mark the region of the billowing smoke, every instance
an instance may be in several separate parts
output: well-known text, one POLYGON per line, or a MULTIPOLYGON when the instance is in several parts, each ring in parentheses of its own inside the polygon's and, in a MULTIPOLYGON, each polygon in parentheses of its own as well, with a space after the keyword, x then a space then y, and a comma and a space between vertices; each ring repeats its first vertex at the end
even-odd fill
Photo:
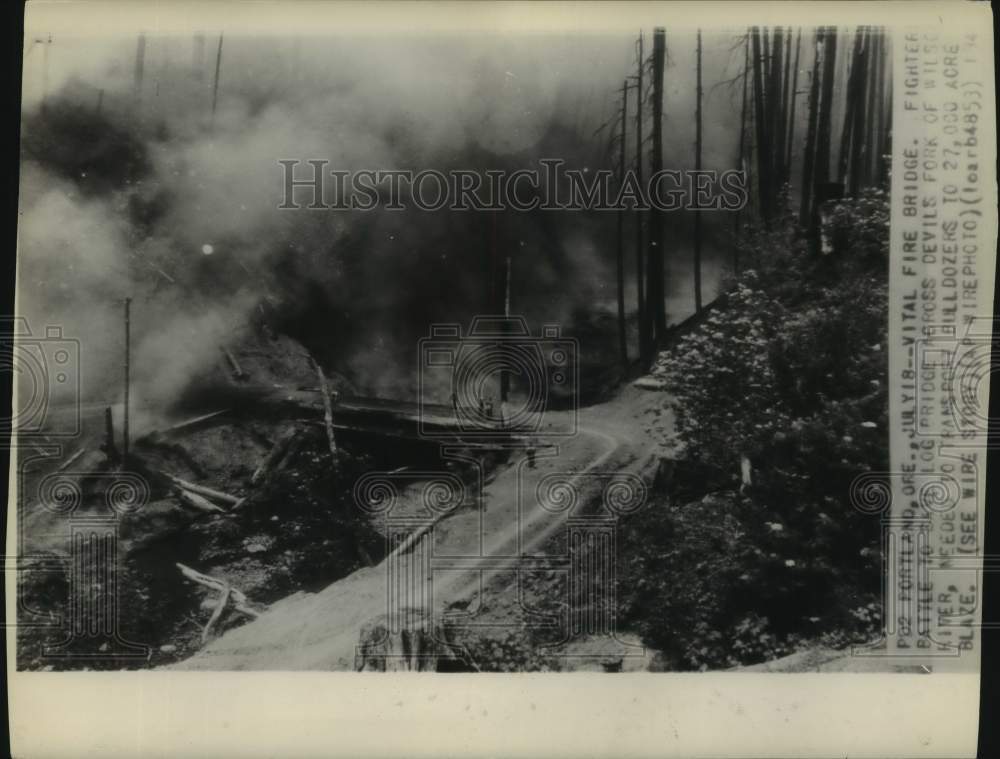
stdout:
MULTIPOLYGON (((533 322, 570 322, 580 304, 614 309, 614 218, 607 213, 425 212, 279 210, 283 180, 278 159, 324 159, 337 169, 534 169, 541 158, 556 157, 575 168, 611 166, 611 158, 594 131, 614 110, 614 91, 633 66, 633 40, 627 36, 581 37, 244 38, 228 36, 223 41, 217 99, 212 96, 218 37, 148 37, 137 76, 136 38, 53 40, 44 87, 26 66, 18 308, 36 325, 59 323, 82 341, 85 397, 111 400, 110 379, 120 376, 121 301, 132 297, 137 402, 166 407, 239 328, 261 315, 297 338, 322 360, 371 392, 402 394, 414 385, 417 341, 433 322, 467 322, 475 314, 499 309, 505 256, 511 256, 512 308, 533 322)), ((672 64, 667 73, 666 165, 690 169, 693 137, 693 39, 670 40, 672 64)), ((730 89, 715 89, 706 96, 706 168, 732 167, 740 106, 730 89)), ((730 36, 706 41, 706 83, 734 75, 730 36)), ((677 249, 685 249, 686 223, 680 215, 672 223, 677 249)))

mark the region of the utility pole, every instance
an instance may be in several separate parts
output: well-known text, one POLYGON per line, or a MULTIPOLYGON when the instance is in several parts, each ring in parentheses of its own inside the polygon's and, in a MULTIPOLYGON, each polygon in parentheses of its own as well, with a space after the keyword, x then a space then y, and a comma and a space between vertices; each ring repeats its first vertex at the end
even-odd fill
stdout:
MULTIPOLYGON (((696 133, 695 168, 696 174, 701 171, 702 165, 702 100, 703 96, 702 81, 702 34, 699 28, 697 34, 696 63, 696 133)), ((696 206, 694 213, 694 272, 695 306, 696 313, 700 313, 702 309, 701 262, 701 208, 696 206)))
MULTIPOLYGON (((619 208, 617 212, 617 289, 618 327, 620 350, 623 368, 628 369, 628 356, 625 311, 624 268, 624 210, 619 208)), ((627 78, 621 88, 622 100, 620 112, 619 177, 621 186, 625 182, 626 166, 627 108, 629 87, 627 78)))
POLYGON ((126 297, 124 303, 124 381, 123 436, 122 459, 126 467, 129 453, 130 441, 130 323, 130 310, 131 298, 126 297))

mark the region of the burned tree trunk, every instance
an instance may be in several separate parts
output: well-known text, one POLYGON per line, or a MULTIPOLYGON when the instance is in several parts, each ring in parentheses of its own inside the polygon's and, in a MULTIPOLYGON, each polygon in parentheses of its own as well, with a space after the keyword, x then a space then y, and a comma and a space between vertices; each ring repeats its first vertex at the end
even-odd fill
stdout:
MULTIPOLYGON (((696 67, 696 132, 695 171, 700 173, 702 166, 702 36, 700 28, 697 32, 696 67)), ((694 277, 695 309, 696 313, 700 313, 702 309, 701 270, 701 211, 697 206, 694 211, 694 277)))
MULTIPOLYGON (((741 171, 745 171, 745 154, 748 90, 749 68, 749 30, 744 43, 744 60, 739 140, 737 168, 741 171)), ((741 218, 741 211, 737 210, 734 216, 734 235, 733 264, 734 272, 739 272, 739 242, 741 218)))
POLYGON ((758 191, 760 216, 766 227, 771 217, 769 199, 771 194, 769 165, 770 149, 764 95, 764 73, 762 66, 761 31, 759 27, 754 27, 751 32, 753 67, 753 89, 758 165, 758 191))
MULTIPOLYGON (((617 287, 618 329, 620 348, 620 356, 623 368, 627 370, 628 364, 628 354, 625 309, 624 268, 624 210, 619 208, 617 212, 617 287)), ((626 164, 627 108, 628 102, 628 81, 624 80, 622 87, 622 101, 620 115, 619 174, 621 184, 625 182, 626 164)))
POLYGON ((814 175, 814 200, 810 226, 811 236, 815 239, 819 230, 818 208, 827 193, 829 180, 833 93, 834 80, 836 71, 837 39, 836 27, 826 27, 823 33, 824 40, 823 55, 824 62, 818 113, 814 175))
MULTIPOLYGON (((636 210, 635 219, 637 316, 638 326, 639 351, 642 362, 647 364, 650 359, 650 334, 644 289, 644 267, 643 263, 644 249, 643 227, 645 216, 641 210, 636 210)), ((635 147, 636 161, 636 177, 638 186, 643 187, 643 135, 644 59, 644 48, 642 32, 640 31, 637 46, 638 63, 636 81, 636 143, 635 147)))
POLYGON ((816 137, 820 76, 821 33, 817 32, 814 39, 814 62, 811 75, 810 91, 808 101, 808 119, 806 136, 803 153, 803 175, 801 193, 800 215, 799 220, 801 226, 807 227, 812 217, 813 187, 813 176, 816 147, 815 143, 816 137))
POLYGON ((792 157, 795 129, 795 118, 801 45, 801 28, 799 28, 796 37, 796 48, 792 76, 792 81, 789 96, 789 103, 787 115, 787 134, 785 146, 786 150, 785 159, 785 169, 783 180, 788 183, 791 175, 792 157))
POLYGON ((858 136, 854 129, 858 110, 860 106, 859 88, 862 84, 863 64, 862 66, 864 36, 862 27, 858 27, 854 42, 848 85, 845 101, 845 108, 838 163, 838 183, 846 184, 848 169, 852 162, 852 153, 857 150, 858 136))
MULTIPOLYGON (((663 212, 655 208, 649 210, 650 218, 650 226, 647 273, 648 271, 647 307, 650 313, 652 339, 653 345, 660 345, 665 335, 666 329, 664 294, 664 263, 663 212)), ((654 30, 652 62, 653 66, 651 170, 653 174, 663 169, 662 140, 663 100, 664 95, 665 31, 661 26, 654 30)))

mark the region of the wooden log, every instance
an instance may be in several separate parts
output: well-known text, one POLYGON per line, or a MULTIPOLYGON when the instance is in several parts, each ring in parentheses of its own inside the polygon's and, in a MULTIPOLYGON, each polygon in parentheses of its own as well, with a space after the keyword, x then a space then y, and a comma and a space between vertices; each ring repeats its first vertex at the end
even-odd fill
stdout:
POLYGON ((260 612, 249 607, 249 601, 245 594, 223 581, 199 572, 181 563, 175 564, 185 577, 196 583, 221 593, 228 592, 234 609, 244 614, 255 618, 260 616, 260 612))
POLYGON ((177 486, 176 491, 179 498, 183 504, 201 511, 209 513, 225 513, 225 510, 196 493, 177 486))
POLYGON ((221 617, 228 603, 231 593, 231 589, 227 586, 222 592, 216 602, 211 616, 202 631, 201 640, 203 644, 207 642, 215 625, 221 617))
POLYGON ((224 345, 221 349, 230 365, 234 378, 239 379, 244 379, 248 376, 243 370, 236 358, 224 345))
POLYGON ((69 467, 83 455, 87 448, 80 448, 69 458, 58 467, 56 471, 64 471, 69 467))
POLYGON ((244 499, 201 485, 195 484, 165 472, 166 477, 171 480, 174 484, 187 491, 211 498, 233 506, 238 504, 244 499))
POLYGON ((149 437, 153 437, 179 431, 228 413, 230 409, 223 409, 197 416, 172 425, 163 429, 154 431, 149 437))
POLYGON ((260 483, 268 472, 277 465, 287 452, 292 442, 296 437, 298 433, 297 429, 293 427, 282 434, 274 444, 262 463, 258 467, 251 476, 251 483, 255 485, 260 483))
POLYGON ((337 448, 333 425, 332 406, 329 388, 324 372, 318 362, 310 356, 310 360, 314 367, 318 377, 319 383, 319 390, 323 401, 324 409, 324 420, 330 453, 335 464, 337 457, 337 448))

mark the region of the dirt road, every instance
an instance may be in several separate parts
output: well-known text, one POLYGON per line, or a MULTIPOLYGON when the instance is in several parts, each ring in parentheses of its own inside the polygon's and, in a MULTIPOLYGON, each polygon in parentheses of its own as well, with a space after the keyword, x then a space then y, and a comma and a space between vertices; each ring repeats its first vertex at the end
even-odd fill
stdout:
MULTIPOLYGON (((505 592, 495 578, 522 560, 544 560, 546 554, 558 550, 568 520, 580 509, 600 504, 602 489, 609 477, 648 476, 661 450, 659 442, 670 435, 670 415, 662 410, 663 396, 627 386, 613 401, 579 410, 576 435, 565 437, 541 434, 533 467, 522 454, 483 486, 483 497, 477 507, 460 509, 441 520, 415 550, 431 552, 436 561, 447 565, 434 575, 430 601, 436 613, 450 604, 478 596, 482 606, 491 593, 505 592), (569 492, 576 492, 576 502, 564 500, 569 492)), ((298 593, 272 605, 261 617, 218 638, 193 657, 171 667, 177 669, 230 670, 353 670, 360 631, 365 624, 388 611, 390 598, 388 561, 359 571, 314 594, 298 593)), ((571 412, 556 412, 546 419, 550 432, 568 428, 571 412)), ((428 596, 420 587, 411 598, 428 596)))

